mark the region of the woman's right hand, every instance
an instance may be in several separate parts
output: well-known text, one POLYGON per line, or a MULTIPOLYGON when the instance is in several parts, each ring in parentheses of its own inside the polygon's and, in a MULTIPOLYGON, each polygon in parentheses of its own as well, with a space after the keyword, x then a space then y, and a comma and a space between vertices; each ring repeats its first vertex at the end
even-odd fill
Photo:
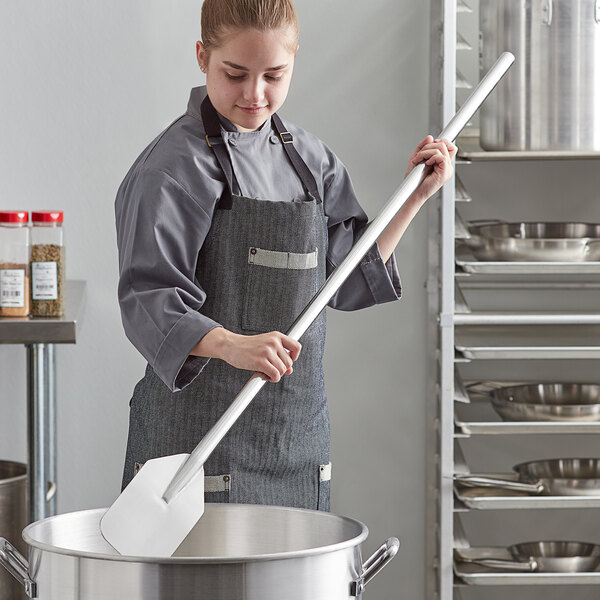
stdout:
POLYGON ((275 331, 262 334, 250 335, 236 334, 221 327, 217 327, 207 333, 191 352, 192 355, 216 358, 220 358, 236 368, 257 372, 269 381, 274 383, 279 381, 283 375, 293 373, 293 362, 297 360, 301 350, 301 344, 280 332, 275 331))

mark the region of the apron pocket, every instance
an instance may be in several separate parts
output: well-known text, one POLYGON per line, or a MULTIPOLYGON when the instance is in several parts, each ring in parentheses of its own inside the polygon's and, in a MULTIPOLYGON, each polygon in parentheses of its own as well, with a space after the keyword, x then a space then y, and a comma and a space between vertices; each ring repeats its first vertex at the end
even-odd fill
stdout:
POLYGON ((317 250, 309 253, 296 253, 272 251, 253 247, 248 251, 248 271, 241 325, 244 330, 256 332, 264 332, 276 330, 285 333, 316 292, 317 288, 317 274, 318 254, 317 250))

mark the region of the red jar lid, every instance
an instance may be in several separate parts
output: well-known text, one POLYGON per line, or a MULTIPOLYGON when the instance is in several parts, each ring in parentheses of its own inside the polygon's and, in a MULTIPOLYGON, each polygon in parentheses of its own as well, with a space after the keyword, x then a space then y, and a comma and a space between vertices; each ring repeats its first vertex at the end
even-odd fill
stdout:
POLYGON ((29 217, 28 211, 0 211, 0 222, 7 223, 28 223, 29 217))
POLYGON ((32 211, 32 222, 59 223, 63 223, 63 211, 32 211))

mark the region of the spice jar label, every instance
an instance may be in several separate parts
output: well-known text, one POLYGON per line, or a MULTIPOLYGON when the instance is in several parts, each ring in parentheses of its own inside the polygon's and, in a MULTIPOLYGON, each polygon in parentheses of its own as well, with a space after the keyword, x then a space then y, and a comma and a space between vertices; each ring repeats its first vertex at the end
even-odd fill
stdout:
POLYGON ((32 293, 32 300, 58 300, 58 294, 57 263, 54 261, 48 261, 44 262, 31 262, 32 293))
POLYGON ((25 305, 25 269, 0 269, 0 307, 8 307, 23 308, 25 305))

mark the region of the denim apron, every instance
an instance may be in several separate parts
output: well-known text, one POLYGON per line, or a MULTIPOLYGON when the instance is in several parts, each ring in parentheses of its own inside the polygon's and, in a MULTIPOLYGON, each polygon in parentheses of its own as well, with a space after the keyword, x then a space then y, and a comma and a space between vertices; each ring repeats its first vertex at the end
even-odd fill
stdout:
MULTIPOLYGON (((302 201, 250 199, 237 194, 238 187, 222 137, 218 115, 207 97, 201 107, 207 142, 215 154, 227 183, 226 189, 216 208, 210 230, 199 254, 196 275, 208 295, 201 311, 232 332, 249 335, 276 330, 285 333, 325 280, 325 261, 327 249, 327 230, 323 207, 314 178, 293 146, 293 138, 276 114, 271 119, 273 128, 305 188, 306 198, 302 201)), ((302 350, 291 375, 284 376, 278 384, 266 384, 205 463, 205 501, 277 505, 324 510, 329 510, 329 419, 324 388, 322 363, 325 335, 325 314, 324 310, 301 338, 302 350)), ((139 467, 149 458, 191 451, 212 427, 250 377, 250 372, 237 369, 218 359, 211 359, 196 379, 180 392, 171 392, 148 364, 144 378, 136 385, 131 403, 129 432, 123 486, 129 482, 139 467)))

